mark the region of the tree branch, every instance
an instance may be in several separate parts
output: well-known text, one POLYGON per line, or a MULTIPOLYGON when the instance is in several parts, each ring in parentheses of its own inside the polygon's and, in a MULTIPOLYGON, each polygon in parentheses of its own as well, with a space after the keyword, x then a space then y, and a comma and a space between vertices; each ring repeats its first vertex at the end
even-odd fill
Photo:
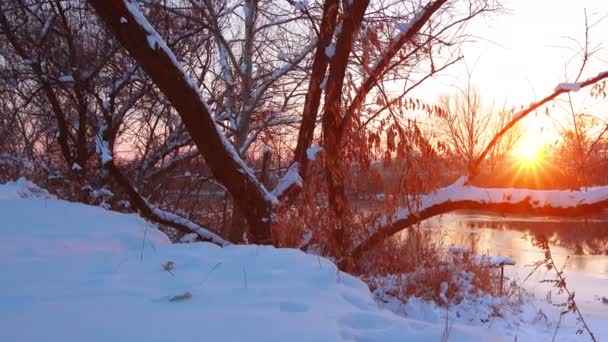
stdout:
POLYGON ((399 208, 392 217, 385 217, 377 221, 376 225, 370 228, 373 232, 369 237, 353 249, 348 258, 342 260, 340 264, 342 269, 353 269, 365 252, 371 249, 385 239, 426 219, 446 213, 458 210, 476 210, 500 213, 526 213, 532 215, 567 217, 577 217, 599 212, 608 207, 608 186, 590 188, 586 191, 509 189, 495 188, 481 188, 465 185, 465 178, 461 177, 458 181, 449 186, 419 197, 416 201, 418 205, 416 209, 410 210, 405 207, 399 208))
POLYGON ((506 132, 512 128, 515 124, 532 112, 558 97, 559 95, 576 91, 594 84, 604 79, 608 79, 608 71, 604 71, 593 77, 579 83, 561 83, 555 88, 554 92, 539 101, 532 104, 525 109, 516 114, 513 119, 496 134, 473 164, 468 179, 469 182, 478 174, 480 165, 490 151, 498 142, 506 132))
POLYGON ((160 89, 180 115, 193 140, 216 178, 228 189, 239 207, 244 213, 251 228, 252 238, 256 243, 270 243, 270 225, 275 199, 255 177, 251 171, 240 158, 232 146, 218 129, 196 85, 184 71, 173 53, 140 11, 138 6, 130 0, 89 0, 91 5, 115 36, 160 89))

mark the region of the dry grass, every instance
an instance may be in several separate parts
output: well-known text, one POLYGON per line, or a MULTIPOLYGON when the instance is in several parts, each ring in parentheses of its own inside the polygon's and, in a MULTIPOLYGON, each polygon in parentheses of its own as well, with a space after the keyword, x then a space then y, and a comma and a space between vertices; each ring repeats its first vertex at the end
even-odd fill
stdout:
POLYGON ((437 233, 414 228, 401 238, 394 238, 380 246, 365 257, 362 277, 366 280, 372 289, 380 287, 387 289, 394 296, 404 301, 411 297, 416 297, 428 300, 432 300, 442 305, 446 304, 440 296, 442 283, 448 284, 448 289, 445 295, 448 299, 449 303, 456 304, 466 298, 473 298, 489 294, 497 297, 500 292, 500 269, 491 266, 488 261, 473 255, 455 255, 436 237, 437 233))
MULTIPOLYGON (((443 304, 440 295, 441 283, 448 283, 447 297, 450 303, 458 303, 464 299, 487 295, 498 296, 501 290, 500 277, 500 269, 491 267, 487 259, 479 258, 474 255, 455 255, 451 253, 441 237, 445 232, 414 227, 385 241, 363 256, 358 265, 359 275, 362 279, 366 280, 372 289, 379 287, 390 289, 396 297, 405 300, 410 297, 417 297, 443 304)), ((331 212, 320 205, 313 210, 306 206, 280 213, 281 220, 272 233, 277 246, 299 248, 337 261, 344 257, 357 241, 365 240, 367 229, 376 218, 371 214, 353 213, 348 223, 332 219, 331 212), (341 237, 336 234, 340 230, 341 237)), ((476 252, 476 247, 472 246, 471 251, 476 252)))

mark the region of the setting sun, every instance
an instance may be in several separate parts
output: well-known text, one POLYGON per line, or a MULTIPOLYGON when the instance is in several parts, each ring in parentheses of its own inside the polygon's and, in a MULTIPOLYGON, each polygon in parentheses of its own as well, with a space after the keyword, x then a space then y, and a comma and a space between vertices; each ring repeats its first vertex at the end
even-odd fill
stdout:
POLYGON ((516 148, 512 152, 513 156, 523 164, 521 165, 528 167, 535 166, 541 161, 542 157, 543 144, 540 140, 533 137, 524 137, 520 142, 516 148))
POLYGON ((528 163, 532 163, 538 159, 540 155, 540 150, 537 146, 534 145, 530 146, 526 146, 519 152, 519 156, 518 157, 524 162, 528 163))

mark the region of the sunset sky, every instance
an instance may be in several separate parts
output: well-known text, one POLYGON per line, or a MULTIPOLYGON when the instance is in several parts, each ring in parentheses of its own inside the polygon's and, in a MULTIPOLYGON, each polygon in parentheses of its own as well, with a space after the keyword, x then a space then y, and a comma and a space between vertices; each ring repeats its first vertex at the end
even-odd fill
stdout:
MULTIPOLYGON (((584 12, 586 8, 589 25, 596 23, 590 30, 590 47, 597 50, 589 62, 582 80, 608 69, 608 1, 598 0, 571 1, 565 0, 506 0, 501 2, 505 12, 475 20, 469 27, 467 31, 476 36, 475 41, 464 46, 462 51, 467 62, 455 66, 433 82, 429 82, 420 92, 420 96, 432 102, 436 97, 437 92, 448 93, 454 92, 454 86, 461 86, 466 83, 467 68, 472 71, 473 84, 481 90, 482 99, 499 104, 506 103, 508 107, 526 105, 549 94, 559 82, 573 81, 581 64, 581 49, 577 44, 584 44, 585 20, 584 12)), ((553 123, 541 115, 527 119, 526 126, 530 132, 525 135, 525 139, 540 139, 544 144, 556 139, 557 133, 553 131, 553 123), (539 136, 540 127, 543 127, 543 134, 539 136)), ((586 90, 574 95, 578 110, 589 110, 607 119, 606 110, 607 106, 590 98, 586 90)), ((556 112, 554 116, 568 115, 556 112)), ((564 105, 557 102, 556 107, 564 105)))

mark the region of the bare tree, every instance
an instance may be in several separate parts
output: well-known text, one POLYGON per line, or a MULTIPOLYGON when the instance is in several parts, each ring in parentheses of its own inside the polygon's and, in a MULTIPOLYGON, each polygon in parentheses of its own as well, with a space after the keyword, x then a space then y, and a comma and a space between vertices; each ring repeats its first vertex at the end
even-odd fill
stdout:
MULTIPOLYGON (((498 109, 491 103, 485 103, 479 90, 472 87, 470 77, 467 86, 451 96, 444 96, 440 98, 441 106, 446 110, 446 116, 441 119, 446 141, 462 170, 468 172, 494 134, 510 121, 514 111, 507 110, 503 107, 498 109)), ((498 161, 504 158, 507 153, 513 148, 521 135, 519 130, 513 128, 499 140, 488 155, 489 168, 493 169, 498 161)))
MULTIPOLYGON (((545 212, 556 208, 537 207, 527 199, 515 202, 505 199, 487 202, 457 196, 437 199, 429 192, 439 186, 437 164, 445 150, 434 128, 425 129, 419 119, 421 112, 433 119, 446 117, 445 109, 411 98, 411 92, 435 74, 462 60, 458 47, 466 40, 465 25, 481 14, 493 12, 500 6, 491 0, 394 1, 390 0, 283 2, 257 0, 152 2, 127 0, 51 1, 41 0, 32 5, 17 1, 17 6, 0 5, 0 25, 5 59, 14 61, 6 72, 18 71, 18 101, 5 107, 33 118, 37 110, 46 114, 24 135, 23 152, 33 140, 49 142, 42 150, 53 152, 52 165, 73 176, 77 185, 116 183, 131 206, 149 219, 221 244, 226 243, 186 217, 161 209, 153 200, 167 205, 184 193, 197 194, 203 181, 228 193, 247 223, 248 240, 255 243, 273 243, 283 230, 289 231, 287 218, 295 216, 305 228, 324 230, 317 240, 334 246, 325 250, 348 268, 379 241, 428 217, 456 209, 527 210, 545 212), (351 205, 348 191, 358 178, 376 178, 378 160, 393 162, 401 171, 397 189, 387 201, 382 215, 366 216, 351 205), (261 180, 266 173, 251 169, 253 165, 268 170, 260 149, 276 151, 273 168, 283 173, 273 190, 261 180), (36 38, 41 36, 54 40, 52 44, 36 38), (130 147, 129 153, 120 153, 123 146, 130 147), (37 25, 21 25, 31 19, 37 25), (103 25, 96 22, 92 9, 103 25)), ((474 178, 482 164, 520 119, 561 95, 608 79, 606 72, 584 81, 560 85, 551 94, 519 112, 500 118, 505 125, 485 144, 475 130, 461 134, 472 147, 463 149, 469 168, 468 182, 474 178)), ((606 200, 559 209, 566 214, 606 207, 606 200)), ((452 188, 439 189, 442 194, 457 189, 471 190, 463 179, 452 188)), ((471 102, 466 108, 475 109, 479 105, 471 102)))

